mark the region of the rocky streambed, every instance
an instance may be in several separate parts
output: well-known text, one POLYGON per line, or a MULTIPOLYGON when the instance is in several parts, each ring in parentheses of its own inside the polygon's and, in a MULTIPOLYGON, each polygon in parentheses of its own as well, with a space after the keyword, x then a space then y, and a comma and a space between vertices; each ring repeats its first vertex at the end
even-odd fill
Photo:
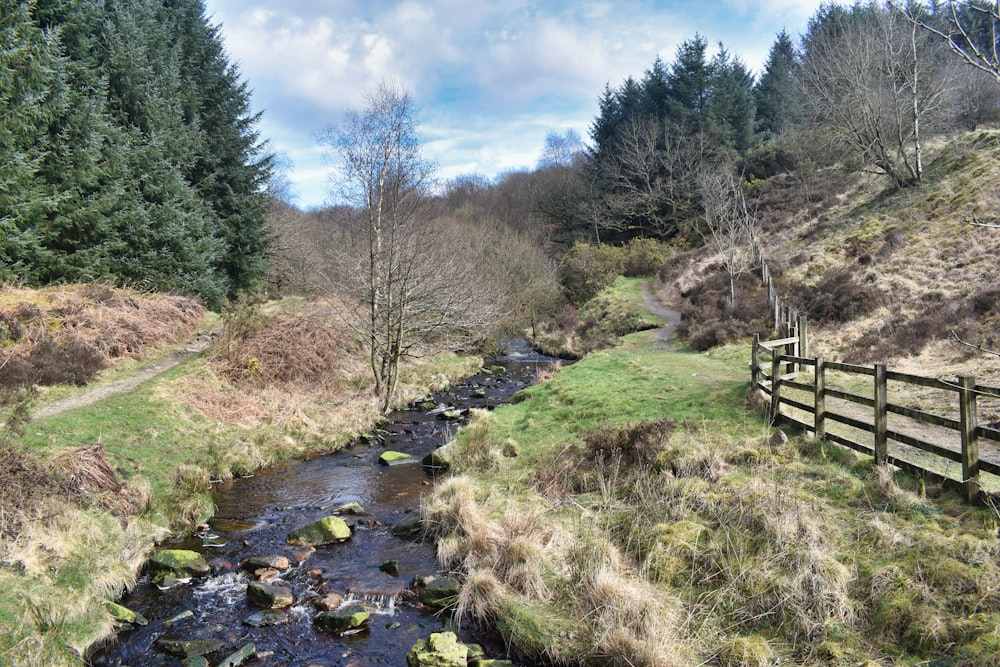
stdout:
POLYGON ((489 660, 506 658, 504 646, 490 629, 452 628, 447 610, 457 591, 457 580, 438 571, 433 545, 420 539, 419 505, 440 471, 420 463, 453 435, 471 408, 493 408, 536 380, 537 370, 555 361, 522 349, 473 377, 406 410, 391 413, 377 432, 337 454, 277 466, 251 477, 215 485, 216 515, 191 537, 161 546, 137 586, 113 611, 124 617, 118 639, 89 657, 91 665, 132 667, 261 664, 279 666, 400 665, 413 664, 490 664, 489 660))

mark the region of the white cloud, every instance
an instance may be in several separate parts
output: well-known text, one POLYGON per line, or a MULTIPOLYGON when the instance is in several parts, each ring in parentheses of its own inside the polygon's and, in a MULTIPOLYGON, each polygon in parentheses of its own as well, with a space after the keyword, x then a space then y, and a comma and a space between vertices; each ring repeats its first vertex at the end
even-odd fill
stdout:
POLYGON ((290 177, 304 206, 321 205, 328 167, 322 164, 314 136, 320 128, 338 119, 345 108, 363 103, 364 90, 388 78, 412 93, 420 109, 421 130, 428 152, 440 161, 444 178, 474 171, 490 177, 499 171, 535 165, 547 132, 574 129, 585 137, 605 83, 616 87, 629 75, 639 79, 657 56, 670 64, 680 43, 700 32, 714 45, 719 39, 753 69, 761 65, 777 32, 784 28, 796 36, 820 2, 809 0, 724 0, 720 4, 654 0, 364 0, 206 0, 213 22, 222 22, 227 49, 254 90, 254 106, 265 111, 261 133, 296 164, 290 177))

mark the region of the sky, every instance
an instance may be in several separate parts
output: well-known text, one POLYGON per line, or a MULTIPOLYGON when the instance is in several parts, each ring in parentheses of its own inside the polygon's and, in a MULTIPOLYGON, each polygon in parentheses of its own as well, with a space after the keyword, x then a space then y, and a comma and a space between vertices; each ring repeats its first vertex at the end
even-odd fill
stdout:
POLYGON ((492 179, 507 172, 536 167, 548 134, 574 131, 586 140, 598 110, 598 100, 607 84, 616 89, 629 75, 639 80, 659 56, 669 67, 680 44, 700 33, 714 49, 719 42, 758 74, 779 31, 786 30, 796 44, 820 0, 205 0, 208 22, 219 27, 229 56, 251 88, 253 109, 262 113, 258 129, 283 166, 293 204, 307 210, 336 204, 329 185, 335 167, 317 139, 322 130, 341 123, 345 110, 363 107, 365 91, 387 81, 410 94, 417 106, 418 134, 424 157, 437 163, 437 177, 443 181, 474 173, 492 179))

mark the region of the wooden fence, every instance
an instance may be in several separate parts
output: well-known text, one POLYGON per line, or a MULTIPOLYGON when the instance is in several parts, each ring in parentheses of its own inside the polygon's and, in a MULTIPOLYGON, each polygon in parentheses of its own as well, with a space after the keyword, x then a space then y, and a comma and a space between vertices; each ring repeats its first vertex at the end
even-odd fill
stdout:
POLYGON ((800 317, 790 336, 777 340, 763 341, 755 334, 751 359, 751 391, 759 389, 769 395, 772 421, 785 420, 813 432, 817 438, 837 443, 874 457, 876 464, 888 463, 925 477, 958 487, 968 502, 978 501, 983 490, 981 472, 1000 476, 1000 429, 981 423, 980 399, 985 398, 993 405, 1000 396, 1000 388, 978 385, 974 376, 957 376, 953 381, 890 371, 883 363, 866 366, 836 362, 808 356, 808 337, 806 319, 800 317), (946 392, 949 399, 933 401, 935 405, 950 404, 947 416, 889 402, 889 382, 946 392), (857 384, 860 378, 869 388, 864 394, 847 391, 831 382, 830 372, 845 374, 848 384, 857 384), (831 422, 844 425, 867 436, 857 439, 827 431, 831 422), (980 459, 981 440, 990 448, 993 460, 980 459), (960 480, 946 473, 955 463, 960 464, 960 480), (800 381, 805 375, 811 375, 811 381, 800 381), (904 424, 913 427, 906 434, 904 424), (939 437, 928 437, 932 431, 939 437))

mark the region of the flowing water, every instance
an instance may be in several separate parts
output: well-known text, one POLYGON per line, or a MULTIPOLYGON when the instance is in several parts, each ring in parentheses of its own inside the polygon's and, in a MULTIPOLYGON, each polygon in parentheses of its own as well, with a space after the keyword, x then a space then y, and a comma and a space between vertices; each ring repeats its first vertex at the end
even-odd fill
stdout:
MULTIPOLYGON (((161 638, 218 640, 225 648, 209 656, 212 665, 247 643, 255 644, 258 656, 248 663, 276 666, 406 665, 405 654, 414 643, 448 626, 448 615, 422 606, 409 590, 413 578, 434 575, 437 569, 433 544, 392 536, 389 528, 419 509, 421 498, 430 491, 434 478, 418 462, 385 467, 378 464, 378 455, 387 449, 411 454, 418 460, 448 440, 460 423, 442 418, 470 408, 492 408, 507 401, 515 392, 535 381, 537 370, 554 362, 515 343, 499 362, 506 370, 477 374, 426 400, 439 406, 433 410, 410 409, 391 413, 376 438, 332 455, 280 465, 251 477, 215 485, 213 492, 217 510, 207 530, 163 547, 199 550, 213 567, 212 575, 161 591, 145 577, 121 603, 146 617, 148 625, 121 632, 112 644, 90 657, 92 666, 178 666, 182 661, 161 651, 156 642, 161 638), (253 576, 239 568, 242 558, 269 555, 287 555, 294 565, 277 579, 293 591, 297 603, 269 618, 276 624, 252 627, 243 622, 261 610, 247 601, 246 589, 253 576), (360 503, 368 515, 344 517, 355 531, 349 540, 311 550, 289 547, 284 540, 290 531, 325 516, 344 503, 360 503), (340 637, 313 629, 314 601, 329 591, 363 603, 372 615, 365 631, 340 637), (379 566, 389 561, 398 561, 398 577, 385 573, 379 566)), ((504 657, 504 647, 489 630, 460 629, 459 640, 482 644, 490 657, 504 657)))

